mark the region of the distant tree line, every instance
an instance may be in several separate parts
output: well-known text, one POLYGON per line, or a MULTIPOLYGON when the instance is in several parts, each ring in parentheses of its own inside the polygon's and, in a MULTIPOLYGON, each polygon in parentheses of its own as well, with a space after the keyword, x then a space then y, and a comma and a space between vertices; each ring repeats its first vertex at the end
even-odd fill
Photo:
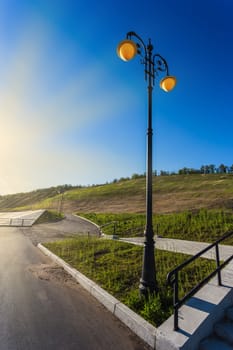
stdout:
POLYGON ((185 167, 180 169, 176 172, 170 172, 162 170, 161 169, 160 174, 161 176, 168 175, 173 175, 192 174, 225 174, 223 173, 233 174, 233 164, 230 166, 229 166, 222 163, 218 166, 217 166, 213 164, 206 165, 202 165, 199 169, 185 167))
MULTIPOLYGON (((177 171, 172 171, 172 172, 164 170, 160 170, 159 172, 156 170, 153 171, 153 176, 165 176, 178 175, 199 174, 233 174, 233 164, 229 166, 222 163, 218 166, 217 166, 213 164, 205 165, 201 165, 201 167, 199 168, 192 168, 184 167, 180 169, 177 171)), ((132 180, 142 178, 146 176, 146 173, 141 174, 135 173, 130 177, 122 177, 119 179, 115 179, 111 182, 115 183, 125 181, 132 179, 132 180)))

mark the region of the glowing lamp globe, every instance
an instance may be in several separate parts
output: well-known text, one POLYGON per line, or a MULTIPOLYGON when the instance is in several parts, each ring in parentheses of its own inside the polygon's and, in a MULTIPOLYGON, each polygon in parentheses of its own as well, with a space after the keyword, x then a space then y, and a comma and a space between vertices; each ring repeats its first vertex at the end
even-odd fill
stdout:
POLYGON ((132 59, 136 56, 137 52, 137 46, 134 41, 130 40, 124 40, 120 42, 117 48, 117 53, 120 58, 124 61, 128 61, 132 59))
POLYGON ((172 91, 176 84, 176 78, 173 76, 167 76, 161 80, 160 83, 160 88, 167 92, 172 91))

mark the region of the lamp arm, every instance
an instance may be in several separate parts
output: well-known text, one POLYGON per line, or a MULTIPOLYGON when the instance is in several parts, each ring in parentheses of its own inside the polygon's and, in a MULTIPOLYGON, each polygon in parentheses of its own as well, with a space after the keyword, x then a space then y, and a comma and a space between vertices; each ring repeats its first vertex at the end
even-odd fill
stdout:
POLYGON ((160 71, 166 71, 167 77, 169 74, 169 72, 168 65, 165 59, 159 54, 155 54, 153 57, 154 68, 155 72, 160 71))
MULTIPOLYGON (((146 57, 147 55, 147 49, 145 44, 141 37, 136 33, 132 31, 130 32, 128 32, 127 35, 127 39, 131 39, 132 36, 137 38, 142 45, 144 50, 145 54, 146 57)), ((140 47, 141 46, 140 44, 136 44, 140 47)))

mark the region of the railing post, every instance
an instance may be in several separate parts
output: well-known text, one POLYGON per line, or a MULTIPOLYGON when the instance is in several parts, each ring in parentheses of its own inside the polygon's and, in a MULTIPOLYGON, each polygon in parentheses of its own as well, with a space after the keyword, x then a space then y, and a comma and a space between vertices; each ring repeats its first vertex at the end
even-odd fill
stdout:
POLYGON ((174 297, 173 301, 174 307, 174 330, 177 331, 179 329, 178 324, 178 308, 179 310, 178 304, 177 306, 179 300, 178 291, 178 273, 176 270, 174 280, 174 297))
POLYGON ((174 331, 177 331, 179 329, 178 320, 178 314, 179 308, 183 305, 186 300, 191 297, 204 285, 212 278, 217 274, 218 278, 218 285, 222 286, 221 271, 233 258, 233 254, 229 257, 220 265, 219 243, 223 241, 233 235, 233 231, 226 234, 215 242, 211 244, 192 257, 188 259, 177 267, 168 273, 167 278, 167 283, 173 287, 173 297, 174 319, 174 331), (179 300, 179 290, 178 286, 179 282, 178 277, 178 272, 182 270, 186 266, 211 249, 215 248, 216 252, 216 269, 205 278, 199 283, 188 293, 183 297, 179 300))
POLYGON ((217 270, 218 279, 218 283, 221 287, 222 284, 221 275, 221 270, 219 269, 220 265, 219 250, 219 246, 217 242, 215 247, 216 249, 216 264, 218 271, 217 270))

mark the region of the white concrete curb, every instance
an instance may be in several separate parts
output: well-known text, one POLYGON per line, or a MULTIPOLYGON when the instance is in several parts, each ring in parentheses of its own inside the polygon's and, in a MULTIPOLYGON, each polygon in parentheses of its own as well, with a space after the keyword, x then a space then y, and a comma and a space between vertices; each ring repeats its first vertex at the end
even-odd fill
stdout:
POLYGON ((77 217, 90 223, 95 226, 100 230, 100 226, 88 219, 84 217, 80 216, 76 214, 72 214, 72 215, 77 217))
POLYGON ((85 276, 77 270, 73 268, 62 259, 57 256, 45 247, 40 243, 36 246, 46 255, 50 257, 54 261, 58 264, 62 266, 65 270, 75 278, 77 282, 81 284, 85 289, 101 303, 128 327, 138 336, 148 344, 155 350, 156 332, 158 330, 145 320, 107 292, 85 276))
POLYGON ((99 231, 99 237, 104 237, 105 235, 106 234, 102 233, 100 226, 88 219, 84 217, 80 216, 76 214, 72 214, 72 215, 77 217, 88 222, 89 223, 95 226, 99 231))

